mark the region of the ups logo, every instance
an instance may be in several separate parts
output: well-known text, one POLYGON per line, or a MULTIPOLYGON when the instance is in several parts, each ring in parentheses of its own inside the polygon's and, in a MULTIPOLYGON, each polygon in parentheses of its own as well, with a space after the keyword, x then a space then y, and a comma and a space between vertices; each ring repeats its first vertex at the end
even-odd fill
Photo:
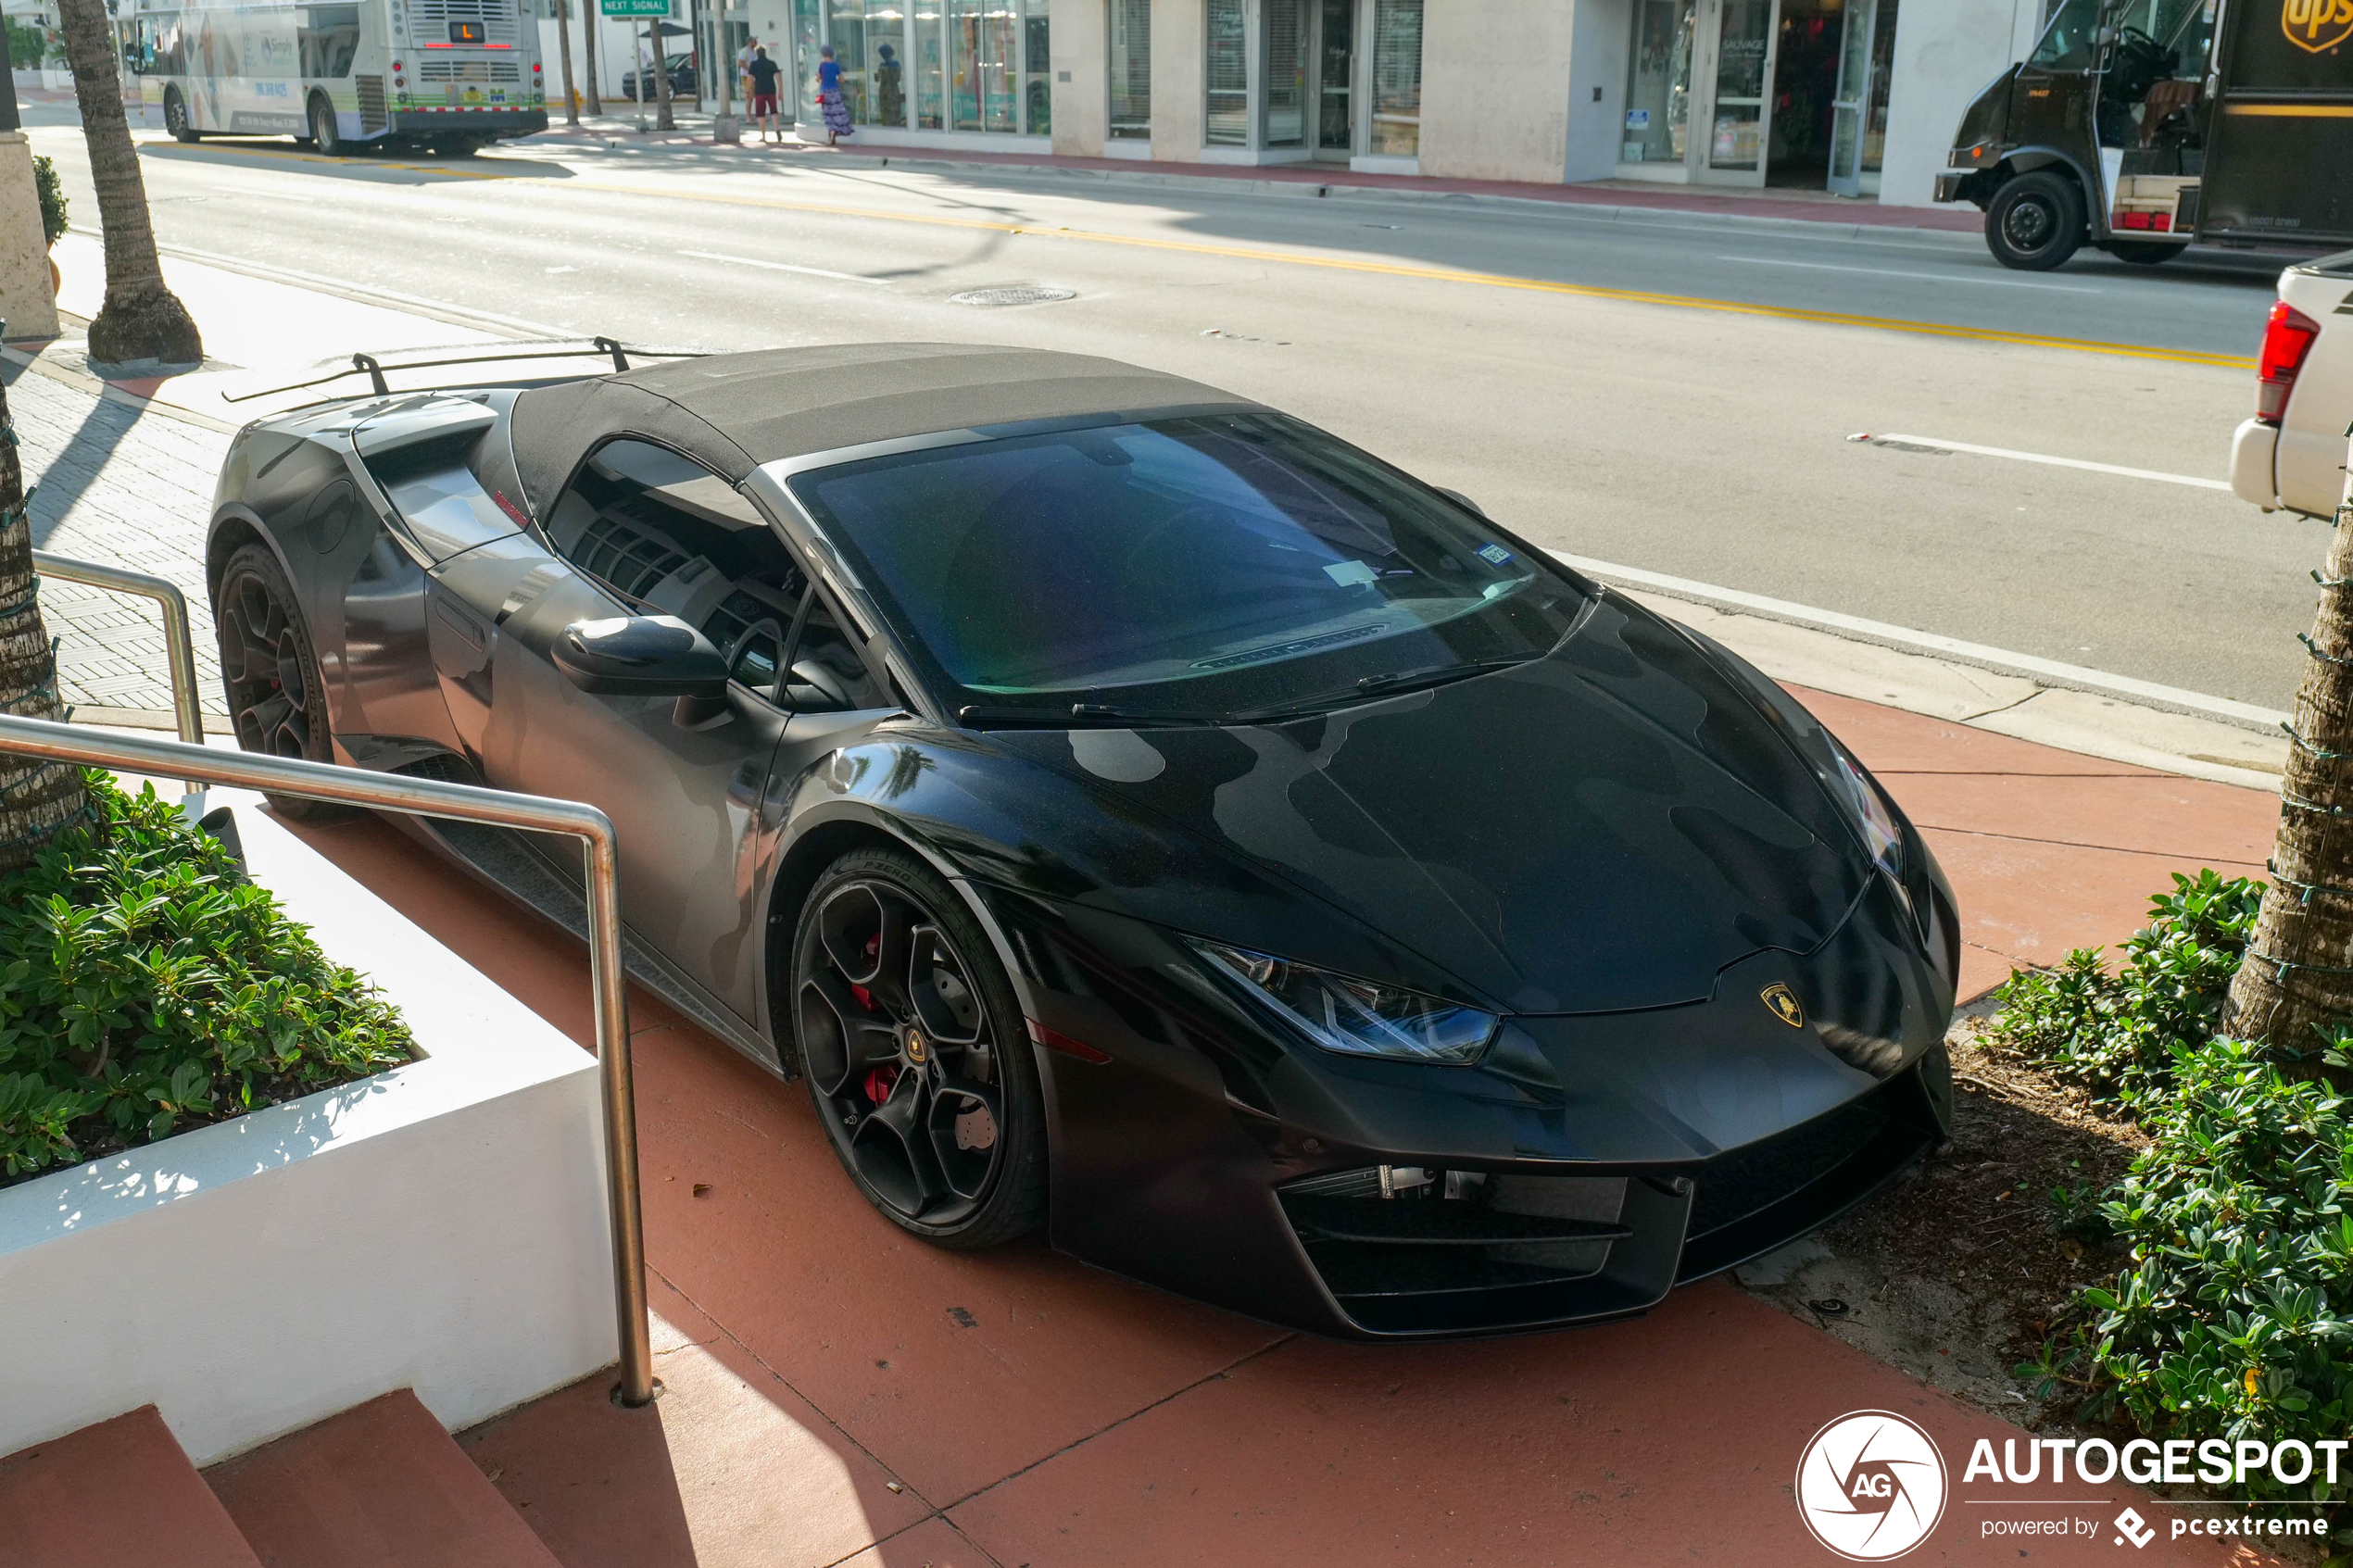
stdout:
POLYGON ((2316 54, 2334 49, 2353 35, 2353 0, 2282 0, 2281 26, 2286 38, 2298 48, 2316 54))

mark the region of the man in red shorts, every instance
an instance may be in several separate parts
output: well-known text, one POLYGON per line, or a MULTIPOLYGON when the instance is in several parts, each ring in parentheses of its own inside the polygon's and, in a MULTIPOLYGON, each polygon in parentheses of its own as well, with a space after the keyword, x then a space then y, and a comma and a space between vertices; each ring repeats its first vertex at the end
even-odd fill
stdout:
POLYGON ((767 56, 765 46, 756 48, 747 71, 750 83, 749 113, 768 141, 782 141, 777 128, 780 68, 767 56))

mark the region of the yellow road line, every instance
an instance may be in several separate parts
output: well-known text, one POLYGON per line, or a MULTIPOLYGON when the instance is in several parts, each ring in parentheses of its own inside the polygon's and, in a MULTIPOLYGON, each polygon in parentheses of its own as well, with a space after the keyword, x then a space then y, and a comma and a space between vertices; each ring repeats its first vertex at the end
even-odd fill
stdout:
POLYGON ((2231 116, 2302 118, 2353 118, 2353 105, 2238 104, 2224 104, 2223 114, 2231 116))
MULTIPOLYGON (((574 178, 560 188, 662 198, 1098 244, 1440 282, 1455 283, 2019 346, 2045 348, 2246 370, 2256 368, 2251 358, 2031 333, 1557 282, 1484 272, 1327 257, 1057 227, 1050 228, 934 214, 911 213, 715 192, 698 192, 574 178)), ((373 163, 356 167, 397 168, 472 179, 511 178, 487 171, 373 163)), ((334 163, 318 155, 239 148, 256 155, 334 163)))

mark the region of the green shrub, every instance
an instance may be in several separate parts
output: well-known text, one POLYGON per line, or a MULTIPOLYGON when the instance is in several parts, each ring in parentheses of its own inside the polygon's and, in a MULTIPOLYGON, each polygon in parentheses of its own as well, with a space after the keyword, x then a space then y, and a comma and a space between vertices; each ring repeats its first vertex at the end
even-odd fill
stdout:
POLYGON ((147 788, 134 797, 92 774, 93 820, 65 834, 31 866, 0 882, 0 1184, 359 1078, 410 1060, 412 1042, 397 1013, 353 972, 331 962, 268 892, 245 881, 233 857, 147 788))
MULTIPOLYGON (((2206 872, 2152 900, 2152 924, 2126 943, 2126 962, 2111 976, 2094 951, 2076 951, 2056 971, 2013 975, 1988 1038, 2086 1086, 2140 1124, 2152 1142, 2092 1214, 2081 1190, 2053 1194, 2071 1233, 2128 1248, 2130 1263, 2106 1284, 2081 1291, 2072 1326, 2018 1372, 2037 1379, 2044 1397, 2070 1386, 2084 1393, 2083 1417, 2120 1421, 2152 1438, 2304 1440, 2353 1436, 2353 1123, 2332 1086, 2282 1071, 2281 1059, 2310 1054, 2215 1037, 2221 1005, 2242 957, 2263 891, 2259 884, 2206 872)), ((2321 1477, 2291 1489, 2250 1472, 2252 1496, 2323 1504, 2339 1525, 2353 1504, 2353 1472, 2332 1485, 2321 1477)))
POLYGON ((2125 961, 2117 973, 2108 973, 2097 950, 2077 949, 2055 971, 2015 972, 1999 995, 2003 1005, 1990 1038, 2102 1096, 2130 1099, 2168 1081, 2176 1047, 2199 1045, 2211 1038, 2260 904, 2264 884, 2246 878, 2223 879, 2208 868, 2195 879, 2174 873, 2174 891, 2151 897, 2151 923, 2125 943, 2125 961))
POLYGON ((51 246, 66 232, 69 225, 68 202, 53 160, 47 157, 36 155, 33 160, 37 197, 42 218, 45 245, 51 246))

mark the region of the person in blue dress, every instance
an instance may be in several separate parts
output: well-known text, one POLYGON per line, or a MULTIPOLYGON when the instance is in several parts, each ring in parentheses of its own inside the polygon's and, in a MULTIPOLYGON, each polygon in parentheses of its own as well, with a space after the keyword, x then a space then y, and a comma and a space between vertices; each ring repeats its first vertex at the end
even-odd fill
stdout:
POLYGON ((818 72, 818 97, 827 135, 827 145, 836 145, 840 137, 855 134, 841 85, 841 69, 831 44, 821 47, 818 72))

